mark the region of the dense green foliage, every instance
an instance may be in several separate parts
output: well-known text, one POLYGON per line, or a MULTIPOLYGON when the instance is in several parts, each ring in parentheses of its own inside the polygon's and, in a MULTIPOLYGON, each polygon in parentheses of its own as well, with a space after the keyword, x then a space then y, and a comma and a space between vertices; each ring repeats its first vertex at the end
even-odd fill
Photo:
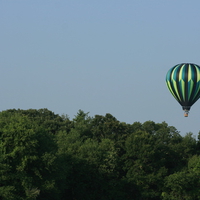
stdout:
POLYGON ((156 123, 152 121, 148 121, 144 123, 136 122, 132 124, 127 124, 119 121, 109 113, 104 116, 97 115, 92 117, 80 110, 77 114, 74 119, 70 120, 67 116, 59 116, 46 109, 34 110, 17 110, 13 109, 0 112, 0 199, 7 200, 121 200, 200 200, 200 142, 191 133, 181 136, 177 130, 173 127, 164 122, 160 123, 156 123))

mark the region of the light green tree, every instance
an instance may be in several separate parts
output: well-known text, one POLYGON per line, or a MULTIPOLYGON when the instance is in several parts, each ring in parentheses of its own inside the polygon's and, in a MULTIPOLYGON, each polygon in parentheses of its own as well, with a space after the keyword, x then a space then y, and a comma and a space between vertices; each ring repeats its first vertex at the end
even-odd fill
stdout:
POLYGON ((53 168, 55 160, 55 156, 56 146, 52 136, 44 130, 43 126, 39 126, 33 121, 32 121, 26 116, 16 113, 12 113, 4 111, 0 113, 0 196, 2 200, 9 200, 13 199, 18 200, 33 199, 49 190, 53 188, 54 182, 51 175, 53 168))

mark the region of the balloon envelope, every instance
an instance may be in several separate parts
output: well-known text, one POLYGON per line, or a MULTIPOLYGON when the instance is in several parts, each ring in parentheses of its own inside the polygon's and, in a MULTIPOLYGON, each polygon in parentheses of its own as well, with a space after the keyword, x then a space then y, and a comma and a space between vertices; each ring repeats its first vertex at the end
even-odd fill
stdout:
POLYGON ((187 63, 183 63, 175 66, 171 68, 168 72, 166 76, 166 83, 169 90, 174 97, 180 104, 185 111, 189 111, 191 106, 200 98, 200 66, 199 66, 195 64, 187 63))

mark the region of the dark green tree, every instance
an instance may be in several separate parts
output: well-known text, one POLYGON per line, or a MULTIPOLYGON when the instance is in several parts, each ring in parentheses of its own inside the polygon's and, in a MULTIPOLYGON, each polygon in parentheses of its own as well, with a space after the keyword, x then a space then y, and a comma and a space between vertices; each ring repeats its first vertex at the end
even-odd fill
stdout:
POLYGON ((195 155, 189 159, 188 163, 188 167, 182 170, 170 175, 165 178, 165 187, 163 188, 162 199, 165 200, 199 200, 200 198, 200 189, 199 191, 200 183, 200 178, 199 180, 200 174, 200 157, 196 155, 195 155))
POLYGON ((163 154, 162 150, 156 140, 154 136, 144 131, 139 131, 132 134, 127 138, 125 146, 126 150, 125 158, 125 168, 127 172, 126 179, 131 183, 136 185, 139 193, 140 198, 145 199, 143 200, 150 199, 158 199, 161 193, 162 187, 162 179, 166 176, 167 172, 166 168, 163 164, 163 154))

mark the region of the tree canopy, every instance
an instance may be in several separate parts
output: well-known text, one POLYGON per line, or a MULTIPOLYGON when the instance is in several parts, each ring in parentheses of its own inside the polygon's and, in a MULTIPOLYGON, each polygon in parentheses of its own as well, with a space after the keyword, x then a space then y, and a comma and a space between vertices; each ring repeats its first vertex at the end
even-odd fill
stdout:
POLYGON ((80 109, 72 121, 66 116, 62 116, 55 114, 47 109, 37 109, 21 110, 12 109, 0 112, 0 199, 5 200, 89 200, 122 200, 126 199, 135 200, 196 200, 200 199, 199 181, 200 169, 200 134, 196 140, 192 133, 188 133, 184 136, 181 136, 178 130, 173 126, 169 126, 166 122, 158 123, 151 121, 147 121, 143 123, 137 122, 130 124, 118 121, 112 114, 90 116, 80 109))

